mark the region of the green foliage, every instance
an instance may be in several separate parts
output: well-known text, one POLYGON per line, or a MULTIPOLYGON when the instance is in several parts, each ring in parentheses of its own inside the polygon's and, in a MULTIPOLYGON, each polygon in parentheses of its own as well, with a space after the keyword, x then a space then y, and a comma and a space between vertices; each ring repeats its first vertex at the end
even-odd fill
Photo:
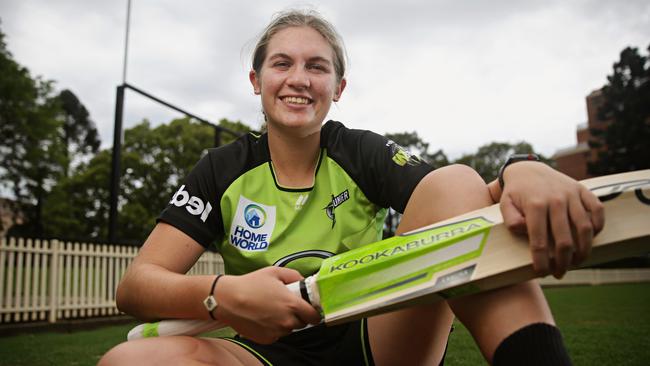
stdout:
MULTIPOLYGON (((242 135, 252 131, 250 127, 240 121, 230 121, 224 118, 219 121, 219 126, 226 128, 240 135, 242 135)), ((227 144, 236 140, 238 136, 233 135, 229 133, 223 132, 221 135, 221 145, 227 144)))
POLYGON ((590 174, 602 175, 650 168, 650 54, 646 55, 639 54, 638 49, 627 47, 621 52, 619 61, 614 64, 612 75, 607 76, 608 82, 602 89, 604 103, 599 110, 599 119, 611 122, 606 128, 594 128, 590 130, 594 137, 590 144, 593 148, 608 147, 598 152, 598 161, 588 166, 590 174))
MULTIPOLYGON (((126 130, 122 152, 120 193, 118 225, 118 237, 122 240, 141 244, 155 224, 155 219, 167 204, 171 196, 201 157, 214 142, 214 128, 183 117, 153 128, 147 119, 126 130)), ((81 164, 69 178, 64 179, 55 187, 46 207, 48 236, 86 238, 101 240, 105 239, 108 219, 110 187, 111 151, 107 149, 101 151, 87 163, 81 164)), ((242 123, 222 120, 221 124, 232 130, 245 131, 249 128, 242 123)))
POLYGON ((68 163, 65 167, 65 176, 68 176, 70 166, 74 158, 80 159, 98 151, 100 144, 99 135, 94 122, 90 118, 89 113, 85 107, 72 91, 65 89, 54 98, 54 102, 58 104, 59 110, 57 118, 63 122, 63 140, 66 147, 66 151, 68 163))
POLYGON ((183 118, 152 128, 147 120, 134 127, 125 131, 122 159, 123 172, 120 189, 121 200, 120 205, 118 237, 142 241, 153 227, 156 217, 166 205, 174 191, 200 158, 214 142, 214 132, 211 127, 194 122, 188 118, 183 118))
POLYGON ((62 178, 52 190, 44 207, 44 231, 46 236, 67 239, 84 239, 91 238, 102 241, 107 235, 107 227, 109 207, 111 162, 111 151, 103 150, 93 157, 89 162, 81 164, 73 175, 62 178))
POLYGON ((51 97, 52 89, 52 82, 32 77, 28 69, 15 62, 4 41, 4 36, 0 31, 0 106, 0 138, 3 143, 0 147, 0 160, 2 164, 0 171, 0 184, 14 194, 16 201, 16 209, 21 210, 30 224, 23 227, 26 234, 41 234, 41 211, 42 203, 50 188, 63 175, 66 162, 65 146, 59 136, 61 122, 54 117, 57 112, 57 105, 51 97))
MULTIPOLYGON (((482 146, 473 154, 465 154, 455 161, 455 163, 464 164, 469 166, 476 170, 486 182, 490 182, 497 178, 499 168, 504 164, 509 156, 515 154, 536 153, 531 145, 524 141, 512 144, 503 142, 493 142, 482 146)), ((540 156, 541 160, 550 165, 553 163, 540 154, 536 154, 540 156)))
POLYGON ((32 77, 28 69, 18 64, 7 49, 2 32, 0 32, 0 109, 0 138, 3 143, 0 147, 0 160, 2 164, 0 171, 0 185, 12 192, 14 199, 12 208, 14 212, 22 211, 26 224, 12 227, 10 234, 25 236, 45 236, 43 224, 43 208, 53 187, 61 180, 68 176, 72 160, 81 158, 85 154, 96 152, 100 143, 97 131, 85 107, 71 91, 65 90, 55 96, 52 81, 46 81, 39 77, 32 77))

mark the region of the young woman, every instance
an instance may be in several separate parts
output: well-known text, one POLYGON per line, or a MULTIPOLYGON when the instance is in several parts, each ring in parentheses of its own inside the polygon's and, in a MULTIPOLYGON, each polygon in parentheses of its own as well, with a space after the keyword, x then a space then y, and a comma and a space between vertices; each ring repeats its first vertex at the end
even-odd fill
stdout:
POLYGON ((593 236, 602 228, 604 218, 601 203, 578 183, 538 162, 517 162, 503 171, 504 188, 497 182, 485 183, 472 169, 456 165, 435 170, 384 137, 368 131, 349 129, 337 121, 324 122, 332 102, 340 99, 346 87, 344 50, 338 35, 330 24, 312 12, 290 11, 278 15, 266 29, 254 52, 250 79, 254 93, 260 96, 269 132, 260 136, 248 135, 227 146, 211 150, 199 162, 172 199, 119 286, 117 299, 120 309, 143 320, 167 318, 216 318, 230 325, 240 336, 230 339, 179 337, 154 338, 120 344, 106 354, 99 364, 212 365, 433 365, 441 361, 454 314, 468 327, 488 362, 496 364, 566 364, 570 361, 539 286, 530 282, 432 305, 419 306, 334 327, 319 326, 293 334, 291 330, 320 322, 319 313, 306 302, 290 294, 284 285, 317 271, 321 259, 379 239, 387 207, 404 212, 398 234, 499 201, 508 228, 528 236, 535 268, 541 274, 563 275, 570 265, 582 261, 589 252, 593 236), (213 242, 225 260, 226 274, 216 281, 215 276, 187 276, 183 275, 213 242), (217 307, 203 305, 207 294, 216 298, 217 307))

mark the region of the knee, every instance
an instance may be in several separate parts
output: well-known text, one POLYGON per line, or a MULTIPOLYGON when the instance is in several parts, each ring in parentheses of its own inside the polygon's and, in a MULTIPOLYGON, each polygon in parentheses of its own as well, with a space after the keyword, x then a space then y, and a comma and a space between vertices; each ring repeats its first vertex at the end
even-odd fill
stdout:
POLYGON ((414 229, 480 208, 487 206, 493 203, 489 190, 483 179, 474 170, 467 166, 456 164, 435 170, 424 177, 416 187, 409 200, 403 216, 398 232, 399 233, 414 229))
POLYGON ((121 343, 110 350, 104 355, 97 366, 126 365, 153 365, 174 364, 176 360, 185 360, 197 358, 202 348, 201 340, 190 337, 159 337, 154 338, 148 338, 121 343))
POLYGON ((98 366, 127 365, 134 364, 142 359, 144 349, 134 344, 139 342, 124 342, 110 349, 99 361, 98 366))
POLYGON ((433 171, 423 179, 423 183, 437 199, 452 200, 457 204, 459 203, 472 209, 483 207, 493 203, 487 184, 483 179, 475 170, 468 166, 459 164, 454 164, 433 171))
POLYGON ((452 187, 458 187, 459 189, 476 188, 482 189, 483 188, 487 189, 486 183, 480 175, 472 168, 463 164, 453 164, 435 170, 429 175, 440 181, 440 183, 445 184, 453 182, 452 187))

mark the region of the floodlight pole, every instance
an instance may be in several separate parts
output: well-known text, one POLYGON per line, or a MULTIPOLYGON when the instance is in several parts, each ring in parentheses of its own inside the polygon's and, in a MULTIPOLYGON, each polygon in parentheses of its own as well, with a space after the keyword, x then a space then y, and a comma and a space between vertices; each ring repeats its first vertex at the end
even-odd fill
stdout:
POLYGON ((116 96, 115 118, 114 127, 114 140, 113 144, 110 189, 108 237, 108 242, 112 244, 116 243, 117 239, 117 220, 118 214, 117 209, 119 197, 119 185, 121 174, 121 168, 120 164, 121 158, 122 132, 123 113, 124 101, 124 91, 126 83, 129 38, 130 22, 131 0, 127 0, 127 5, 126 28, 122 80, 122 85, 117 87, 116 96))
POLYGON ((124 94, 125 86, 121 85, 117 87, 116 96, 115 118, 114 127, 114 138, 112 154, 112 162, 110 188, 110 202, 109 215, 108 242, 113 245, 117 240, 117 226, 119 191, 119 186, 121 175, 121 163, 122 128, 123 116, 124 94))
POLYGON ((130 23, 131 1, 132 0, 128 0, 127 5, 127 17, 126 22, 125 45, 123 65, 122 82, 124 85, 126 82, 127 69, 128 51, 130 23))

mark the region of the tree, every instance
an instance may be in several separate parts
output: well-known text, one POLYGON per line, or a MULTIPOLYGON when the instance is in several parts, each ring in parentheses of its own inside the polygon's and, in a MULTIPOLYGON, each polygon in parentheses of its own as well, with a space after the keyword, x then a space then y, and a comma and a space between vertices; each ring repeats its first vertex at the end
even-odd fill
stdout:
POLYGON ((70 177, 63 177, 52 190, 48 197, 43 209, 45 219, 43 223, 44 229, 44 236, 62 239, 88 239, 103 240, 107 235, 110 188, 111 151, 107 149, 101 151, 86 162, 82 162, 70 177))
POLYGON ((81 159, 97 152, 101 142, 94 122, 91 120, 89 112, 73 92, 65 88, 54 99, 60 108, 57 118, 63 121, 63 139, 66 150, 67 163, 64 170, 65 177, 69 175, 69 171, 74 158, 81 159))
MULTIPOLYGON (((455 163, 464 164, 469 166, 476 170, 486 182, 490 182, 497 178, 499 168, 504 164, 509 156, 518 153, 524 154, 527 153, 535 153, 533 147, 525 141, 523 141, 513 144, 502 142, 493 142, 482 146, 473 154, 465 154, 455 161, 455 163)), ((536 154, 547 164, 552 165, 551 161, 540 154, 536 154)))
POLYGON ((599 119, 609 124, 604 128, 592 128, 590 131, 593 137, 589 143, 591 147, 597 149, 598 156, 596 161, 588 165, 589 172, 594 175, 602 175, 650 168, 650 46, 648 46, 649 55, 640 55, 638 49, 627 47, 620 54, 620 60, 614 64, 612 74, 607 77, 608 82, 602 89, 604 103, 599 109, 598 115, 599 119))
MULTIPOLYGON (((155 224, 155 219, 166 205, 172 195, 200 158, 214 144, 214 131, 212 127, 199 123, 188 118, 182 118, 152 128, 149 121, 145 120, 125 131, 122 157, 118 227, 118 236, 121 241, 142 243, 155 224)), ((76 238, 90 238, 96 240, 102 240, 106 237, 109 207, 109 182, 111 163, 111 151, 107 149, 101 151, 87 163, 82 163, 69 178, 63 179, 53 192, 46 208, 48 220, 46 227, 48 236, 61 237, 70 237, 70 233, 75 233, 76 238)), ((231 129, 241 131, 250 130, 247 126, 240 122, 234 122, 223 119, 220 124, 231 129)), ((227 141, 228 135, 224 134, 222 139, 227 141)))
MULTIPOLYGON (((219 121, 219 126, 229 129, 229 130, 242 135, 252 131, 250 127, 240 121, 231 121, 224 118, 219 121)), ((233 141, 238 137, 228 133, 222 133, 221 144, 224 145, 233 141)))
POLYGON ((28 69, 15 62, 4 41, 4 34, 0 33, 0 106, 0 137, 3 143, 0 147, 0 160, 2 164, 0 171, 0 184, 13 193, 15 201, 13 212, 21 212, 28 222, 22 226, 22 234, 37 235, 42 234, 41 216, 43 202, 49 190, 62 175, 65 162, 64 145, 58 136, 60 121, 56 119, 57 105, 51 97, 53 82, 31 77, 28 69))

